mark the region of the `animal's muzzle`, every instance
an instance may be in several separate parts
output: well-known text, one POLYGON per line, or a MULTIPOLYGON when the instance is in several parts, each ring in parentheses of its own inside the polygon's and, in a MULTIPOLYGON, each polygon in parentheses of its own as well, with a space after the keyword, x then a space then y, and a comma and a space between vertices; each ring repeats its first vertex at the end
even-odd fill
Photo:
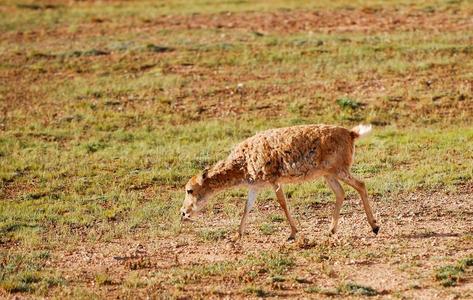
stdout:
POLYGON ((186 221, 190 220, 190 214, 189 214, 184 211, 182 211, 181 214, 181 221, 186 221))

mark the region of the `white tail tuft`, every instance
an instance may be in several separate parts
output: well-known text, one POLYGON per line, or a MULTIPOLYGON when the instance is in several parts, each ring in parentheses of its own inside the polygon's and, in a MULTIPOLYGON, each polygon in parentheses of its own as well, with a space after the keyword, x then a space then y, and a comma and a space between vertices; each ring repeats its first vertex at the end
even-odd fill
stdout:
POLYGON ((365 125, 361 124, 357 126, 350 130, 358 135, 358 138, 361 138, 369 134, 372 130, 372 126, 370 125, 365 125))

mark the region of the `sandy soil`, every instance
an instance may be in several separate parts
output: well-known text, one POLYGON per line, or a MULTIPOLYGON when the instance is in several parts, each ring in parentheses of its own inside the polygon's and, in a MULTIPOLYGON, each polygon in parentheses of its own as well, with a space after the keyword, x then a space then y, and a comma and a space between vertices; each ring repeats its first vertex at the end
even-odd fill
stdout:
MULTIPOLYGON (((115 283, 121 282, 130 270, 136 270, 146 278, 154 278, 154 284, 137 290, 136 295, 179 295, 183 297, 247 297, 242 291, 245 282, 265 286, 272 297, 323 297, 319 294, 309 294, 304 291, 307 287, 315 285, 329 289, 334 288, 342 281, 359 283, 376 289, 382 298, 449 299, 465 299, 473 297, 473 271, 466 272, 464 280, 456 287, 444 288, 433 279, 435 269, 473 254, 473 184, 462 188, 460 192, 452 194, 441 192, 400 195, 390 200, 373 202, 381 228, 378 237, 370 232, 364 213, 357 199, 351 198, 344 203, 339 232, 330 238, 327 234, 332 203, 316 205, 307 210, 292 207, 301 231, 295 243, 285 241, 289 231, 286 223, 279 223, 277 231, 271 235, 263 235, 258 228, 270 213, 280 213, 275 203, 260 205, 251 214, 247 237, 235 244, 230 241, 230 232, 225 239, 210 242, 200 239, 198 232, 210 228, 235 229, 236 223, 221 217, 216 207, 212 219, 205 214, 197 221, 186 226, 179 235, 170 238, 142 239, 131 239, 82 246, 72 250, 55 252, 52 264, 62 272, 67 280, 81 286, 96 289, 94 275, 103 271, 110 275, 115 283), (207 265, 211 263, 240 261, 262 251, 277 251, 296 257, 296 262, 287 274, 288 278, 302 278, 302 283, 291 281, 268 285, 265 273, 253 279, 245 279, 246 267, 231 271, 232 276, 205 276, 201 279, 178 289, 169 283, 175 269, 207 265), (219 295, 216 290, 222 289, 219 295)), ((103 295, 112 296, 121 294, 121 287, 112 284, 97 291, 103 295)), ((241 202, 236 209, 241 209, 241 202)))

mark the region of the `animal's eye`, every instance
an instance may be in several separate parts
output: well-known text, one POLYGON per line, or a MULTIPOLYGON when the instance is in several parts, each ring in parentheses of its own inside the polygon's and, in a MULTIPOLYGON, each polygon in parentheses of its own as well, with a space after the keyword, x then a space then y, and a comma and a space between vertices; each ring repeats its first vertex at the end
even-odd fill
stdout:
POLYGON ((193 192, 194 191, 190 189, 186 191, 187 193, 188 194, 192 194, 193 192))

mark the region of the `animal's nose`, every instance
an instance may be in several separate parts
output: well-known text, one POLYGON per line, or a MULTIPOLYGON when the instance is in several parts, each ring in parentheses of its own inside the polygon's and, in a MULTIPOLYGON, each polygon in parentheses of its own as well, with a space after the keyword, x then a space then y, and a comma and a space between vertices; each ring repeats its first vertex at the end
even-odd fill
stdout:
POLYGON ((181 221, 189 220, 190 219, 190 215, 184 211, 182 211, 181 214, 181 221))

